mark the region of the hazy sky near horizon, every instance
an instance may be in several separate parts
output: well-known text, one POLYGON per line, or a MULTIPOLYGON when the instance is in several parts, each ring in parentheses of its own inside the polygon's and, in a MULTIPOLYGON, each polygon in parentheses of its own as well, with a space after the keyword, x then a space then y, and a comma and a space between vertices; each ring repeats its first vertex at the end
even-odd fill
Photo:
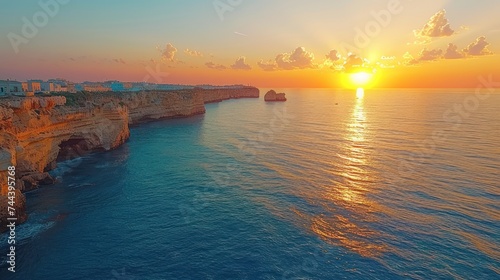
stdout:
POLYGON ((475 87, 478 83, 478 77, 498 74, 500 58, 500 22, 498 16, 500 1, 432 0, 421 1, 401 0, 341 1, 231 0, 169 0, 130 1, 124 0, 68 0, 14 1, 0 0, 0 61, 0 79, 44 79, 60 77, 79 82, 87 80, 99 81, 114 80, 193 84, 249 84, 265 87, 340 87, 343 74, 353 68, 376 72, 376 87, 475 87), (40 3, 52 3, 46 12, 40 3))

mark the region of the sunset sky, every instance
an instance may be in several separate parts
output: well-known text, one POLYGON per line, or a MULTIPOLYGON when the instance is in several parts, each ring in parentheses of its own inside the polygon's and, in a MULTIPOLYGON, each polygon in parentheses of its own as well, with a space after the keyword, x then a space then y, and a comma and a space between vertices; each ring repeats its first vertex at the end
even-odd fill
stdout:
MULTIPOLYGON (((106 1, 61 0, 45 12, 38 1, 13 1, 1 0, 0 24, 0 79, 37 79, 64 78, 77 82, 114 80, 190 84, 249 84, 261 87, 341 87, 343 78, 347 73, 361 69, 374 74, 374 87, 477 87, 478 77, 498 74, 500 62, 500 23, 498 16, 500 1, 494 0, 476 1, 429 0, 425 1, 395 0, 347 1, 226 0, 170 1, 159 0, 139 1, 110 0, 106 1), (26 25, 35 24, 35 33, 26 25)), ((39 2, 53 4, 57 0, 42 0, 39 2)))

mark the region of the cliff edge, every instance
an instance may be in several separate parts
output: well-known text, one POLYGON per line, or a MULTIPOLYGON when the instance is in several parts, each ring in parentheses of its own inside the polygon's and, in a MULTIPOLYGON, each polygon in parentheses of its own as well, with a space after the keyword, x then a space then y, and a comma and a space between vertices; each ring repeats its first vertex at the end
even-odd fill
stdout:
POLYGON ((96 151, 105 151, 113 149, 124 143, 130 136, 129 126, 147 121, 176 117, 185 117, 205 113, 205 103, 216 102, 232 98, 259 97, 259 90, 252 87, 242 87, 235 89, 203 89, 199 88, 173 91, 153 91, 110 93, 92 93, 62 94, 58 96, 38 97, 12 97, 0 99, 0 232, 5 231, 9 215, 8 208, 9 197, 13 197, 15 209, 16 224, 22 223, 27 219, 23 192, 32 190, 40 186, 52 184, 55 180, 46 172, 56 167, 58 161, 72 159, 96 151), (8 170, 9 166, 15 166, 15 190, 9 193, 8 170))

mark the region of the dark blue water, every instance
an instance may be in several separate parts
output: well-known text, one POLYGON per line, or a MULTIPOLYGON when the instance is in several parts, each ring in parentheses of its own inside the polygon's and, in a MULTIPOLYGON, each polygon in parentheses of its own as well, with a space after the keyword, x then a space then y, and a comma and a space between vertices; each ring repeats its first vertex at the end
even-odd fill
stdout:
POLYGON ((491 95, 468 105, 465 116, 448 111, 474 97, 473 91, 373 90, 358 99, 353 91, 311 90, 286 90, 289 101, 282 103, 266 103, 262 100, 242 99, 207 105, 207 114, 186 119, 167 120, 134 127, 129 141, 118 149, 63 163, 53 173, 60 178, 58 184, 27 194, 30 220, 18 228, 18 261, 15 275, 2 268, 1 279, 499 279, 500 269, 500 113, 500 95, 491 95))

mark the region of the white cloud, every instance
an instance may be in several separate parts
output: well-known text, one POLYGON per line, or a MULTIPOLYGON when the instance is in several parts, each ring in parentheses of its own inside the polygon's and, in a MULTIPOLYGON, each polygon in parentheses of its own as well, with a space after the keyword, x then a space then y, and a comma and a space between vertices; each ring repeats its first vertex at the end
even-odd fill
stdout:
POLYGON ((245 60, 247 59, 243 56, 237 59, 233 65, 231 65, 231 68, 237 70, 250 70, 252 69, 250 65, 246 64, 245 60))
POLYGON ((407 52, 403 55, 403 59, 406 60, 412 60, 415 58, 408 52, 407 52))
POLYGON ((395 68, 397 63, 398 63, 396 60, 396 56, 381 56, 379 60, 375 62, 376 66, 382 68, 395 68))
POLYGON ((165 60, 173 62, 175 58, 175 53, 176 55, 177 49, 170 43, 168 43, 165 48, 164 50, 161 50, 162 56, 165 60))
POLYGON ((185 48, 184 53, 187 55, 195 57, 203 57, 203 53, 202 53, 198 51, 187 49, 186 50, 185 48))
POLYGON ((408 51, 402 56, 403 60, 403 64, 406 65, 411 65, 416 63, 418 61, 413 57, 415 56, 411 55, 408 51))
POLYGON ((477 37, 476 41, 470 44, 465 48, 462 51, 468 55, 477 56, 492 54, 493 53, 486 48, 490 45, 486 40, 486 37, 482 36, 478 38, 477 37))

